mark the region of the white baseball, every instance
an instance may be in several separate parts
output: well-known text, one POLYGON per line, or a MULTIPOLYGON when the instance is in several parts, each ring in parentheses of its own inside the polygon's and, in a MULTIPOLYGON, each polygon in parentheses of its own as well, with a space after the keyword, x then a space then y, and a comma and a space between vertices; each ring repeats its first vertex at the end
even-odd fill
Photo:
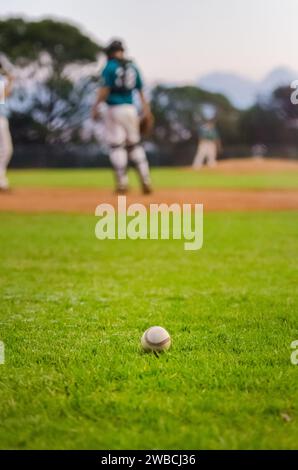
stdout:
POLYGON ((171 338, 168 332, 163 328, 159 326, 153 326, 146 330, 143 335, 141 339, 141 345, 145 351, 163 351, 169 349, 171 344, 171 338))

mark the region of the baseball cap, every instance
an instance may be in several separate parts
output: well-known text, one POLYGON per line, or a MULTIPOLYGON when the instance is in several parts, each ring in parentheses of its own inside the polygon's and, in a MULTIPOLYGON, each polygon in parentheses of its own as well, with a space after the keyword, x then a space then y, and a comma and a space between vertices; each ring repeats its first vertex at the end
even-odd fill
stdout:
POLYGON ((104 49, 104 52, 108 55, 118 51, 124 51, 125 49, 122 41, 117 39, 113 39, 104 49))

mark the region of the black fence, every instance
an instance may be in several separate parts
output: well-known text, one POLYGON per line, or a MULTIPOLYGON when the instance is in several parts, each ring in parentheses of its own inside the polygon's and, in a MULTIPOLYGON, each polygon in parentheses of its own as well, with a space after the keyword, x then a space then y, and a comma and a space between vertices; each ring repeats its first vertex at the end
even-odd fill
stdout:
MULTIPOLYGON (((10 168, 63 168, 106 167, 110 166, 108 154, 102 151, 99 145, 87 143, 89 144, 43 145, 35 144, 19 145, 15 145, 14 154, 10 164, 10 168)), ((196 150, 196 145, 189 143, 178 143, 170 150, 167 148, 160 148, 157 150, 150 144, 148 144, 147 153, 151 166, 186 166, 192 163, 196 150)), ((264 155, 266 157, 293 159, 298 159, 298 148, 294 147, 268 147, 264 155)), ((253 151, 250 147, 242 146, 233 146, 225 148, 219 159, 236 158, 243 158, 255 155, 253 151)))

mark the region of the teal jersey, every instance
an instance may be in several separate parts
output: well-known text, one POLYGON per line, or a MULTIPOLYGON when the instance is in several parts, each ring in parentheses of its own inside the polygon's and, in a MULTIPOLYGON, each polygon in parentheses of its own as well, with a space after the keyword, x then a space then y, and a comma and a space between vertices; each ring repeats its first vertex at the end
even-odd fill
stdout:
POLYGON ((141 90, 143 87, 143 83, 138 69, 133 62, 125 60, 109 59, 101 75, 101 85, 110 88, 110 92, 106 101, 108 105, 112 105, 133 104, 133 90, 141 90))
POLYGON ((199 136, 201 140, 206 140, 215 141, 219 139, 219 136, 217 131, 215 127, 211 127, 205 124, 201 126, 199 130, 199 136))

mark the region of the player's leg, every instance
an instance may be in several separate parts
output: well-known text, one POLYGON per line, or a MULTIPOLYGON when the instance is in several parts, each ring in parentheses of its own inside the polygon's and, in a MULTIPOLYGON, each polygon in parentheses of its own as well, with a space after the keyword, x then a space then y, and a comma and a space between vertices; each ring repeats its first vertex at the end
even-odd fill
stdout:
POLYGON ((134 163, 139 175, 141 182, 143 191, 146 195, 152 192, 151 184, 150 171, 145 151, 141 143, 140 142, 135 144, 129 144, 127 148, 128 148, 128 153, 130 160, 134 163))
POLYGON ((107 141, 109 142, 110 150, 110 154, 109 154, 111 163, 114 169, 116 181, 116 191, 121 193, 127 191, 128 185, 127 167, 128 159, 126 145, 126 134, 120 119, 119 118, 119 107, 113 107, 108 110, 105 119, 105 126, 107 141))
POLYGON ((205 146, 204 142, 199 142, 197 149, 197 152, 194 159, 192 166, 193 168, 198 169, 202 167, 204 162, 205 156, 205 146))
POLYGON ((127 164, 128 162, 127 151, 124 144, 120 145, 112 144, 110 148, 110 160, 113 166, 115 174, 116 182, 116 192, 120 193, 124 193, 127 191, 128 187, 127 164))
POLYGON ((207 163, 209 167, 213 167, 216 166, 217 148, 216 143, 212 141, 210 141, 208 145, 208 152, 207 159, 207 163))
POLYGON ((7 118, 3 116, 0 116, 0 190, 5 190, 9 189, 9 183, 6 174, 7 167, 12 155, 13 149, 11 137, 9 129, 9 126, 7 118))
POLYGON ((123 111, 124 125, 126 130, 127 138, 127 145, 128 155, 129 159, 133 162, 138 172, 141 181, 143 192, 148 194, 148 193, 152 192, 151 184, 150 171, 148 162, 144 148, 141 142, 140 130, 139 125, 139 117, 136 108, 133 106, 128 105, 128 106, 123 107, 123 111))

